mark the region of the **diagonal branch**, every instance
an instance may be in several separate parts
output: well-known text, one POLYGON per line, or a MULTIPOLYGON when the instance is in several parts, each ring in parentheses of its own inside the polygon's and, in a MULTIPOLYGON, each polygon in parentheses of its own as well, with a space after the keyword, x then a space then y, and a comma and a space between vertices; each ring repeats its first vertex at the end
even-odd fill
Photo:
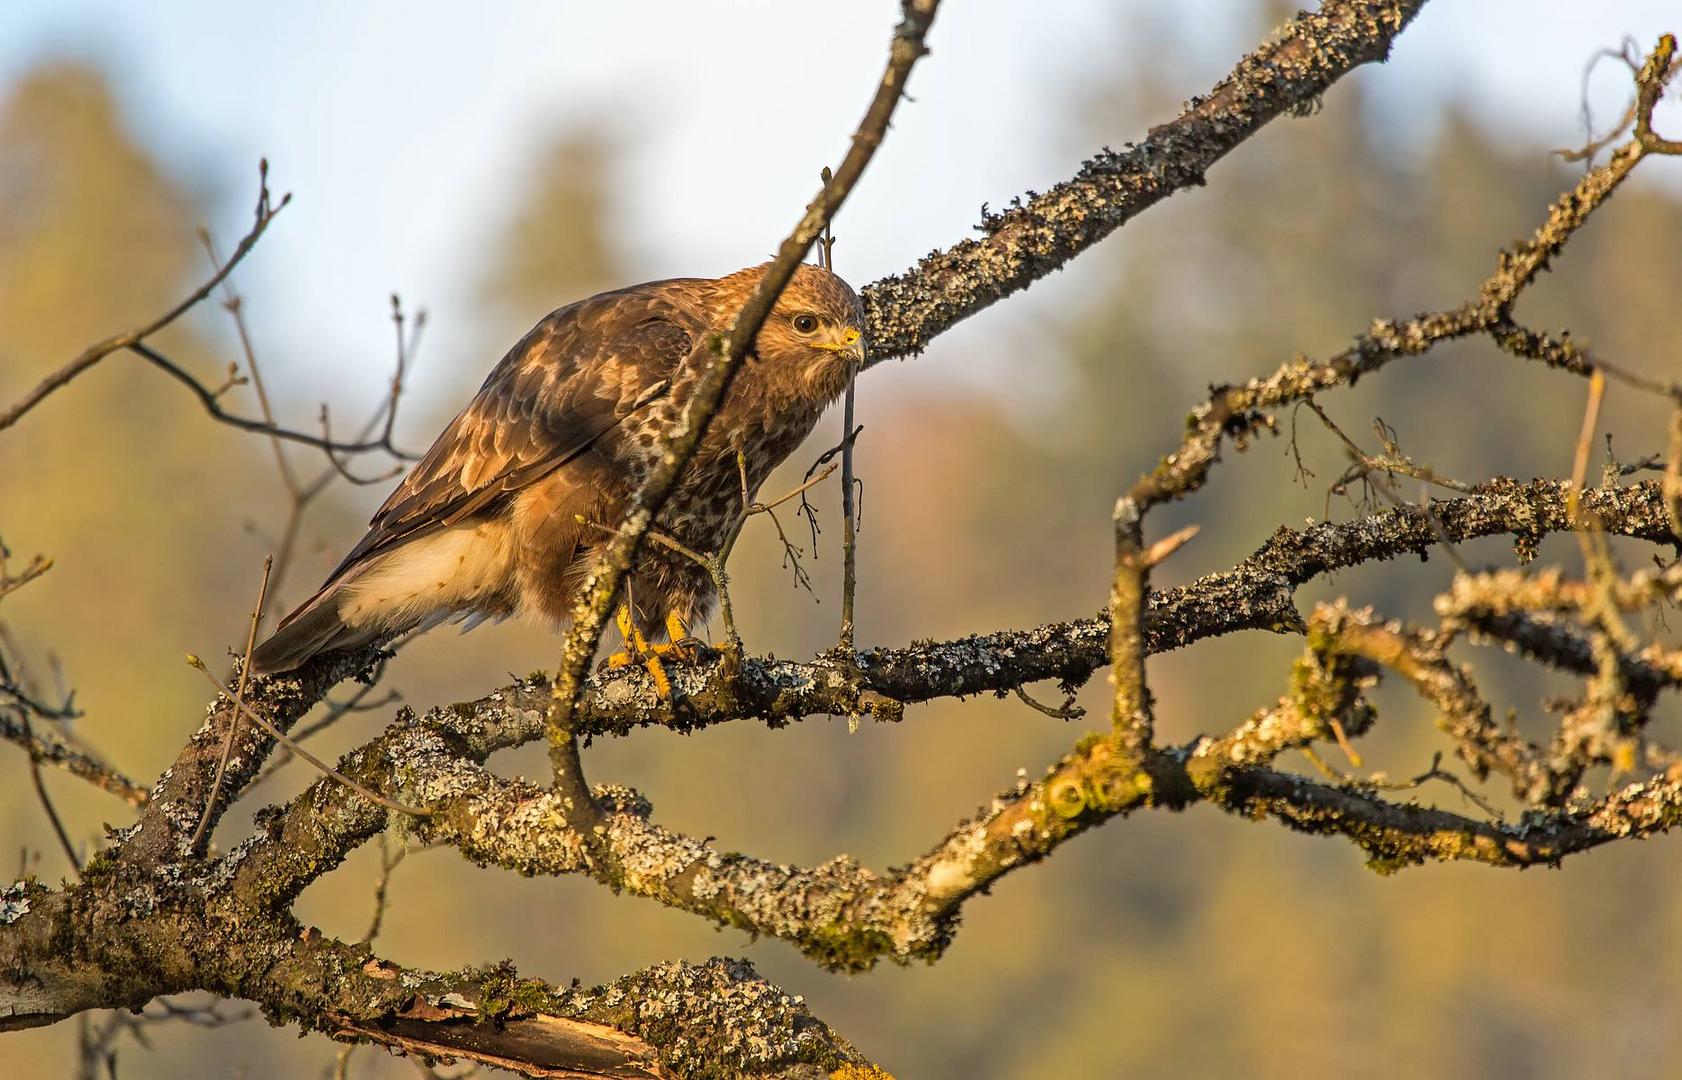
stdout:
POLYGON ((130 779, 95 757, 52 737, 34 731, 32 726, 0 709, 0 739, 18 744, 28 751, 32 759, 40 764, 56 766, 135 807, 144 806, 149 796, 146 787, 130 779))
POLYGON ((871 1076, 869 1061, 794 998, 766 982, 745 961, 667 962, 596 987, 559 987, 521 976, 507 963, 445 973, 406 968, 377 955, 364 943, 342 943, 283 914, 252 911, 220 861, 171 878, 130 879, 105 866, 74 890, 58 892, 27 882, 0 891, 0 1032, 41 1026, 93 1007, 141 1007, 156 995, 201 990, 261 1004, 272 1023, 290 1023, 349 1042, 373 1042, 422 1059, 469 1060, 531 1076, 626 1080, 686 1076, 738 1076, 810 1080, 850 1066, 871 1076), (146 888, 144 905, 128 902, 135 888, 146 888))
POLYGON ((818 235, 844 202, 883 139, 912 67, 928 51, 923 42, 937 10, 939 0, 901 0, 902 20, 895 30, 886 71, 845 157, 805 212, 721 340, 715 344, 716 355, 696 383, 677 426, 665 439, 662 455, 632 501, 632 509, 582 585, 572 627, 565 638, 550 711, 551 751, 557 776, 564 771, 572 717, 589 662, 594 655, 612 603, 641 544, 694 452, 770 311, 818 235))
POLYGON ((171 324, 209 296, 252 249, 274 219, 290 202, 290 194, 283 195, 278 203, 272 204, 267 186, 267 160, 260 162, 260 187, 253 226, 240 241, 228 259, 201 285, 175 306, 144 325, 106 338, 87 347, 73 360, 51 373, 27 395, 0 413, 0 431, 10 427, 47 397, 114 352, 134 347, 171 324))
POLYGON ((1291 114, 1315 102, 1331 85, 1358 66, 1386 59, 1393 41, 1424 6, 1424 0, 1327 0, 1314 12, 1302 12, 1247 56, 1204 97, 1194 98, 1180 117, 1151 129, 1144 141, 1117 152, 1106 149, 1083 164, 1075 176, 998 214, 984 214, 978 229, 985 235, 930 254, 906 272, 879 280, 862 289, 870 364, 920 352, 932 339, 956 323, 1033 284, 1176 191, 1203 185, 1208 169, 1278 116, 1291 114))

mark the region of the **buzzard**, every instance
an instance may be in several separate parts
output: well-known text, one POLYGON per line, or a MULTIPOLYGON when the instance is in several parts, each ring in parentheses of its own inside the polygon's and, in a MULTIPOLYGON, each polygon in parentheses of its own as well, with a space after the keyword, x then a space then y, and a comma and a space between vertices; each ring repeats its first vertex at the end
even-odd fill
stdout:
MULTIPOLYGON (((571 617, 582 581, 654 462, 717 343, 768 267, 761 265, 720 278, 661 280, 593 296, 552 312, 512 348, 375 515, 368 530, 316 594, 290 615, 251 655, 254 672, 289 672, 317 655, 460 619, 471 625, 516 614, 559 630, 571 617)), ((861 304, 848 284, 822 268, 803 264, 783 292, 653 527, 698 553, 720 552, 760 484, 807 436, 863 356, 861 304)), ((707 569, 662 544, 645 546, 618 597, 620 627, 630 641, 684 639, 716 599, 707 569)))

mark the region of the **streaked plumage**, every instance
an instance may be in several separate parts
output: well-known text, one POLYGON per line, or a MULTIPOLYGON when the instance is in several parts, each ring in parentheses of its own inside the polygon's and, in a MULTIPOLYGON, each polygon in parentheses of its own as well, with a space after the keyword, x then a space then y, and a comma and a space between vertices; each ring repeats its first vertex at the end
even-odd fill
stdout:
MULTIPOLYGON (((645 477, 664 435, 676 421, 712 349, 765 270, 761 265, 718 279, 672 279, 601 294, 552 312, 512 349, 371 520, 371 527, 314 597, 292 613, 252 655, 255 671, 289 671, 316 654, 455 619, 478 621, 518 614, 559 629, 570 618, 582 578, 610 528, 623 518, 629 497, 645 477)), ((850 286, 825 270, 803 265, 773 311, 655 527, 699 552, 718 552, 740 514, 742 495, 737 449, 745 454, 749 495, 799 445, 845 385, 848 366, 862 357, 862 310, 850 286)), ((670 613, 689 623, 704 618, 715 597, 704 568, 658 544, 648 544, 629 577, 635 622, 652 639, 670 613)))

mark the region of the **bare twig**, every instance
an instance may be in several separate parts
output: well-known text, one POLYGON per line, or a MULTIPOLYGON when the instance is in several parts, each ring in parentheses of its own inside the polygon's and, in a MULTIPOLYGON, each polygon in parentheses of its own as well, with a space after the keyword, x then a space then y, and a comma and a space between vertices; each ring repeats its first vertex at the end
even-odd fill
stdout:
POLYGON ((1594 158, 1607 147, 1623 138, 1635 120, 1638 102, 1633 96, 1620 119, 1601 136, 1596 137, 1589 91, 1590 78, 1603 60, 1615 60, 1622 63, 1634 80, 1640 69, 1638 48, 1633 38, 1625 37, 1618 49, 1605 48, 1596 50, 1585 64, 1581 77, 1579 109, 1585 140, 1580 147, 1558 149, 1553 152, 1565 162, 1587 161, 1592 168, 1594 158))
POLYGON ((241 697, 217 679, 197 656, 189 655, 188 664, 201 672, 213 686, 230 701, 237 714, 246 718, 273 739, 309 763, 329 778, 382 807, 416 817, 425 817, 431 815, 432 810, 409 806, 386 798, 332 768, 244 703, 241 697))
MULTIPOLYGON (((295 742, 303 742, 331 727, 347 715, 378 710, 403 701, 401 692, 390 690, 376 699, 371 696, 386 671, 386 661, 382 659, 376 663, 366 682, 346 698, 340 701, 326 700, 327 708, 322 716, 296 731, 291 737, 295 742)), ((292 760, 291 750, 283 746, 268 765, 252 781, 253 787, 271 778, 292 760)))
POLYGON ((53 565, 53 561, 41 555, 36 555, 15 575, 8 572, 4 566, 4 548, 0 545, 0 599, 35 580, 49 571, 53 565))
MULTIPOLYGON (((56 766, 135 807, 145 806, 148 798, 147 788, 118 772, 92 755, 73 748, 33 730, 27 722, 28 715, 34 710, 18 709, 16 720, 0 710, 0 738, 23 746, 33 762, 56 766)), ((0 693, 8 689, 0 686, 0 693)))
POLYGON ((217 421, 241 430, 314 447, 333 454, 355 454, 382 451, 405 461, 417 460, 417 455, 389 446, 382 440, 335 441, 329 436, 319 436, 271 424, 265 421, 230 414, 222 408, 215 394, 173 361, 149 345, 138 341, 124 346, 187 387, 199 400, 207 413, 217 421))
POLYGON ((1050 706, 1038 701, 1028 694, 1022 686, 1013 687, 1013 693, 1019 700, 1033 709, 1045 715, 1056 719, 1071 720, 1082 719, 1085 715, 1085 709, 1075 705, 1075 694, 1067 695, 1062 706, 1050 706))
POLYGON ((240 662, 238 684, 233 696, 236 715, 234 722, 230 723, 206 803, 189 845, 189 850, 198 852, 220 794, 227 767, 240 726, 238 713, 242 709, 250 672, 250 657, 255 644, 256 631, 265 606, 273 560, 271 556, 265 557, 258 595, 252 610, 245 649, 240 662))
POLYGON ((719 343, 716 355, 696 383, 674 430, 667 435, 662 454, 632 501, 633 508, 580 588, 580 599, 562 651, 549 716, 553 762, 557 775, 566 767, 572 715, 582 683, 615 597, 642 541, 705 433, 706 427, 769 312, 823 226, 841 206, 881 142, 914 63, 927 51, 923 43, 938 6, 938 0, 902 0, 902 20, 895 32, 886 71, 849 150, 834 175, 813 200, 719 343))
POLYGON ((1668 444, 1663 484, 1664 500, 1673 535, 1682 543, 1682 403, 1679 403, 1671 416, 1668 432, 1668 444))
POLYGON ((29 741, 29 756, 31 783, 37 797, 49 821, 55 836, 73 871, 79 878, 82 873, 81 857, 71 840, 45 786, 41 773, 41 756, 35 748, 35 737, 27 713, 19 715, 24 734, 29 741))
MULTIPOLYGON (((20 745, 28 753, 33 786, 62 845, 74 866, 80 863, 40 777, 40 765, 53 764, 138 807, 147 801, 147 790, 98 760, 93 754, 67 744, 59 738, 45 738, 33 729, 32 718, 61 726, 79 716, 72 692, 64 691, 62 704, 50 705, 43 701, 20 657, 16 671, 6 652, 16 646, 5 626, 0 624, 0 738, 20 745)), ((15 575, 6 565, 10 553, 0 541, 0 598, 42 576, 53 564, 39 554, 15 575)))
MULTIPOLYGON (((856 438, 851 435, 855 430, 855 414, 857 365, 849 364, 843 402, 842 432, 846 433, 841 443, 841 494, 843 574, 838 649, 847 653, 853 649, 855 616, 857 519, 855 504, 855 452, 856 438)), ((819 247, 821 253, 820 264, 834 273, 833 251, 834 243, 829 222, 826 218, 819 247)), ((822 182, 827 185, 832 178, 828 167, 822 169, 822 182)))
POLYGON ((87 347, 74 359, 49 375, 31 393, 0 413, 0 431, 11 426, 48 396, 114 352, 139 345, 147 338, 168 326, 205 299, 249 253, 278 213, 289 204, 290 194, 283 195, 278 203, 272 204, 267 184, 268 165, 265 158, 259 165, 259 192, 252 227, 236 246, 228 261, 207 280, 171 309, 140 327, 106 338, 87 347))
POLYGON ((380 934, 387 909, 391 876, 396 867, 403 861, 408 849, 400 842, 394 846, 391 839, 391 833, 387 831, 380 834, 380 865, 374 889, 373 909, 368 928, 360 940, 364 944, 371 944, 380 934))

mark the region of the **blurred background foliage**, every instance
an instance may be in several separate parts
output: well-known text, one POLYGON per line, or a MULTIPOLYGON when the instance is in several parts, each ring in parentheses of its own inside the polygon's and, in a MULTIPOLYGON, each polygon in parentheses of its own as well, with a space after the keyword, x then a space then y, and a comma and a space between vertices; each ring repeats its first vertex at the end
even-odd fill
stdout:
MULTIPOLYGON (((1568 1077, 1682 1069, 1676 954, 1682 947, 1682 881, 1671 840, 1606 850, 1525 875, 1440 865, 1380 878, 1348 846, 1199 810, 1114 821, 972 903, 956 945, 938 966, 847 977, 818 972, 778 942, 757 942, 580 880, 527 880, 471 867, 450 851, 416 852, 397 869, 380 948, 405 964, 451 967, 513 957, 527 974, 592 982, 668 958, 741 954, 903 1077, 1158 1075, 1568 1077)), ((859 640, 888 644, 1091 614, 1105 598, 1114 494, 1176 442, 1185 412, 1211 382, 1243 379, 1299 352, 1327 356, 1375 318, 1460 303, 1491 268, 1497 247, 1531 228, 1571 174, 1539 145, 1516 144, 1452 111, 1404 146, 1387 140, 1384 102, 1357 77, 1339 85, 1316 116, 1279 123, 1094 254, 1030 314, 1005 369, 1034 394, 897 378, 895 364, 861 383, 863 507, 859 640)), ((196 724, 206 693, 180 656, 236 647, 284 502, 266 445, 206 420, 176 386, 120 354, 0 438, 0 535, 18 554, 51 554, 53 573, 7 601, 4 619, 43 674, 54 657, 87 713, 77 729, 134 776, 152 777, 196 724)), ((845 850, 880 868, 911 859, 990 794, 1053 759, 1080 731, 1009 698, 914 707, 903 725, 860 728, 818 718, 773 735, 745 722, 686 737, 651 732, 588 751, 590 776, 638 786, 665 823, 765 857, 811 863, 845 850)), ((101 71, 68 62, 44 65, 0 93, 0 400, 11 400, 90 340, 166 308, 207 270, 194 230, 208 199, 147 155, 101 71)), ((513 339, 548 309, 588 292, 675 269, 637 265, 622 250, 613 137, 578 128, 556 130, 532 159, 508 207, 486 208, 481 279, 480 359, 420 355, 439 390, 398 424, 402 440, 419 449, 513 339)), ((1584 386, 1473 343, 1402 363, 1323 404, 1365 446, 1380 415, 1415 456, 1462 480, 1568 473, 1584 386)), ((1532 325, 1569 328, 1627 367, 1655 374, 1682 369, 1682 198, 1638 180, 1600 214, 1523 306, 1532 325)), ((1332 438, 1305 412, 1219 468, 1205 493, 1172 513, 1204 531, 1162 574, 1168 584, 1239 560, 1278 526, 1358 510, 1326 489, 1344 463, 1332 438), (1289 443, 1293 424, 1311 478, 1299 477, 1289 443)), ((736 603, 750 649, 797 657, 830 644, 836 619, 837 495, 823 488, 816 551, 803 521, 782 515, 813 576, 814 594, 796 588, 768 521, 754 520, 733 561, 736 603)), ((1164 739, 1227 727, 1281 691, 1293 641, 1251 634, 1152 661, 1164 739)), ((251 1019, 219 1030, 155 1029, 152 1049, 121 1045, 120 1076, 311 1076, 329 1072, 336 1047, 251 1019)), ((407 648, 386 677, 415 708, 471 696, 552 660, 554 640, 514 625, 459 636, 441 630, 407 648)), ((1071 101, 1077 152, 1170 113, 1182 88, 1146 69, 1071 101)), ((282 611, 314 588, 382 493, 340 486, 311 513, 295 573, 279 587, 282 611)), ((66 873, 14 752, 1 751, 0 844, 51 880, 66 873)), ((1435 559, 1342 573, 1326 587, 1396 615, 1423 616, 1448 567, 1435 559)), ((1422 771, 1439 746, 1424 709, 1388 690, 1366 764, 1402 778, 1422 771)), ((360 936, 368 918, 376 854, 367 850, 308 892, 299 913, 332 934, 360 936)), ((208 305, 162 342, 213 384, 236 351, 226 316, 208 305)), ((27 1076, 73 1072, 76 1024, 7 1037, 4 1057, 27 1076)), ((1659 449, 1659 409, 1614 387, 1605 424, 1626 460, 1659 449)), ((86 844, 127 810, 66 777, 46 778, 73 835, 86 844)), ((1481 657, 1487 691, 1533 719, 1550 684, 1499 657, 1481 657)), ((387 722, 389 709, 349 718, 319 742, 338 753, 387 722)), ((839 432, 833 419, 765 490, 780 493, 839 432)), ((312 778, 296 763, 247 798, 252 807, 289 796, 312 778)), ((412 1067, 365 1048, 349 1064, 356 1077, 407 1076, 412 1067)), ((498 758, 497 767, 543 775, 542 757, 530 750, 498 758)), ((1470 560, 1508 565, 1511 549, 1492 541, 1465 548, 1470 560)), ((286 357, 262 355, 271 379, 286 382, 286 357)), ((231 815, 220 839, 237 840, 250 819, 231 815)), ((1460 805, 1453 789, 1437 785, 1420 796, 1460 805)), ((1102 716, 1102 677, 1081 698, 1102 716)), ((1543 551, 1574 566, 1569 545, 1543 551)))

